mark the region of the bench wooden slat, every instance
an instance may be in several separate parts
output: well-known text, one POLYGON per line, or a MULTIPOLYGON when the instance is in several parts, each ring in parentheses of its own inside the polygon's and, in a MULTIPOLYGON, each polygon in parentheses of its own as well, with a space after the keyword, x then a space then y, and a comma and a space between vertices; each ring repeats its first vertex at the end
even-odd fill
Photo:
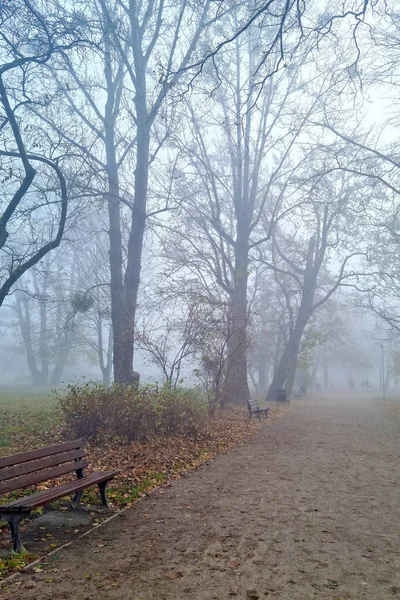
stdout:
POLYGON ((75 464, 70 461, 79 459, 85 456, 86 452, 81 447, 79 449, 61 453, 39 459, 0 469, 0 482, 9 479, 21 476, 57 465, 60 465, 67 462, 71 462, 70 467, 70 471, 72 472, 76 470, 75 464))
POLYGON ((80 448, 83 446, 83 440, 79 439, 47 447, 1 458, 0 459, 0 468, 11 466, 41 458, 80 448))
POLYGON ((248 405, 249 405, 251 409, 255 411, 260 410, 264 411, 265 410, 269 410, 269 407, 261 408, 260 407, 257 401, 251 400, 249 402, 248 400, 248 405))
POLYGON ((47 469, 25 475, 19 478, 8 480, 0 484, 0 494, 2 494, 42 482, 71 472, 80 469, 85 469, 88 465, 86 460, 81 459, 73 463, 64 464, 47 469))
POLYGON ((248 400, 248 408, 250 417, 251 419, 252 415, 256 415, 260 421, 261 419, 261 414, 264 414, 267 419, 268 417, 268 412, 270 409, 270 407, 260 408, 258 402, 255 400, 248 400))
POLYGON ((110 480, 120 472, 117 470, 105 472, 94 472, 82 478, 60 485, 48 489, 19 499, 4 506, 0 506, 0 515, 2 510, 4 511, 16 509, 25 510, 29 510, 49 503, 60 498, 70 495, 79 490, 82 490, 95 484, 110 480))

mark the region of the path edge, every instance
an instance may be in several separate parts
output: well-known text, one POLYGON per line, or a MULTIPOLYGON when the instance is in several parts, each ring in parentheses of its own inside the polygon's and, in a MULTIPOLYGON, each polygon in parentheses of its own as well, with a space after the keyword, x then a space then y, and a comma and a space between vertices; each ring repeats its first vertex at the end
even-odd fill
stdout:
POLYGON ((36 565, 40 563, 47 558, 52 556, 66 548, 72 545, 79 540, 91 534, 104 525, 108 523, 128 510, 131 507, 127 507, 117 512, 116 512, 100 523, 96 525, 87 531, 83 533, 69 541, 56 548, 50 552, 43 555, 38 558, 34 561, 29 563, 19 570, 11 574, 7 577, 0 581, 0 590, 4 584, 11 581, 20 575, 20 574, 28 571, 36 565))

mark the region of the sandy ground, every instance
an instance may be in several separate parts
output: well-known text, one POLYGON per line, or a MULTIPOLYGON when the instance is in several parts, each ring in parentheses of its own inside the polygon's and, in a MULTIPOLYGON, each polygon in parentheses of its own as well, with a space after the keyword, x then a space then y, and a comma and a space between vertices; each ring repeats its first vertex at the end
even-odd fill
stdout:
POLYGON ((124 600, 220 600, 235 598, 243 600, 261 598, 288 600, 328 599, 381 600, 400 597, 400 511, 399 444, 400 422, 374 400, 332 397, 303 402, 270 427, 265 428, 248 443, 216 459, 168 487, 158 490, 132 510, 55 555, 43 572, 20 574, 0 596, 14 600, 51 599, 96 600, 100 598, 124 600))

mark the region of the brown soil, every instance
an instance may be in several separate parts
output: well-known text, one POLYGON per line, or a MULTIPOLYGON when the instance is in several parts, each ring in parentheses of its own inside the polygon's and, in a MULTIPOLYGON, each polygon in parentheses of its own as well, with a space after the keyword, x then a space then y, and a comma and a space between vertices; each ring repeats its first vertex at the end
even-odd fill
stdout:
POLYGON ((19 574, 0 595, 13 600, 54 599, 94 600, 99 598, 125 600, 208 600, 274 598, 285 600, 347 600, 400 598, 400 510, 399 445, 400 421, 375 401, 363 399, 355 400, 332 396, 302 403, 268 428, 264 428, 246 444, 216 459, 184 478, 156 491, 147 499, 86 537, 54 555, 42 571, 19 574))

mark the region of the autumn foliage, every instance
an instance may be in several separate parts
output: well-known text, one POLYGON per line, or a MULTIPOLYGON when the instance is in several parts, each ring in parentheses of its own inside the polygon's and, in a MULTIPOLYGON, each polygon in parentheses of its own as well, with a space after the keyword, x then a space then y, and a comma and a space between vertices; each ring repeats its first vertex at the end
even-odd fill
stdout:
POLYGON ((172 436, 179 435, 195 437, 203 431, 207 420, 206 407, 199 394, 196 390, 153 385, 141 386, 124 386, 115 384, 109 388, 93 381, 88 383, 68 385, 67 392, 58 398, 64 416, 67 437, 83 438, 94 444, 99 443, 104 444, 111 440, 118 444, 129 444, 133 442, 145 442, 156 436, 172 436))

